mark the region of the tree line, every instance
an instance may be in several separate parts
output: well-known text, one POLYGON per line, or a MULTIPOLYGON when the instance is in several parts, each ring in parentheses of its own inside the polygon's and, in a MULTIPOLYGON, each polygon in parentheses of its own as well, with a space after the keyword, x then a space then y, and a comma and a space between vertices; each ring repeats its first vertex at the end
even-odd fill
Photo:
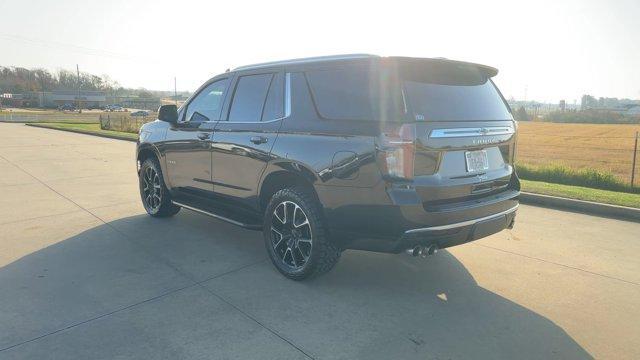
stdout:
POLYGON ((62 69, 52 72, 41 68, 29 69, 21 67, 10 67, 0 66, 0 93, 18 93, 60 90, 76 90, 79 88, 86 91, 103 91, 111 94, 115 93, 119 96, 126 95, 135 95, 145 98, 162 95, 166 92, 159 91, 150 91, 142 88, 136 89, 123 88, 118 82, 105 75, 99 76, 85 72, 80 72, 79 77, 76 71, 62 69))
MULTIPOLYGON (((563 111, 559 110, 550 112, 544 115, 540 121, 562 123, 581 123, 604 124, 640 124, 640 116, 634 116, 608 110, 601 110, 589 109, 587 110, 569 110, 563 111)), ((526 109, 522 105, 513 112, 514 119, 518 121, 529 121, 534 120, 531 115, 527 113, 526 109)))
POLYGON ((97 76, 93 74, 82 72, 78 75, 75 71, 61 69, 54 73, 42 68, 30 69, 19 67, 6 67, 0 66, 0 91, 7 93, 20 93, 32 91, 73 90, 80 88, 84 90, 91 90, 112 91, 122 87, 115 81, 105 75, 101 76, 97 76))
POLYGON ((634 116, 607 110, 587 109, 589 110, 573 111, 555 111, 551 112, 544 117, 544 121, 564 123, 583 123, 606 124, 636 124, 640 123, 640 116, 634 116))

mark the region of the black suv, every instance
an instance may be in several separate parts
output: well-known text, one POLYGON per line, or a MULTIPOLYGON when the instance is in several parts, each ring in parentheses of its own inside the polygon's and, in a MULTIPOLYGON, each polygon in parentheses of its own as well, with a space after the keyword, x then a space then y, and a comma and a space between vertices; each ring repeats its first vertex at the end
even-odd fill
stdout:
POLYGON ((507 104, 491 79, 498 71, 488 66, 442 59, 346 55, 282 61, 240 67, 212 78, 199 88, 180 109, 170 104, 160 107, 157 121, 145 124, 140 131, 137 152, 140 191, 145 210, 154 217, 172 216, 184 207, 249 229, 262 230, 268 255, 278 270, 289 278, 299 280, 331 270, 345 248, 425 256, 443 248, 482 238, 513 226, 520 186, 513 164, 516 142, 516 125, 507 104))

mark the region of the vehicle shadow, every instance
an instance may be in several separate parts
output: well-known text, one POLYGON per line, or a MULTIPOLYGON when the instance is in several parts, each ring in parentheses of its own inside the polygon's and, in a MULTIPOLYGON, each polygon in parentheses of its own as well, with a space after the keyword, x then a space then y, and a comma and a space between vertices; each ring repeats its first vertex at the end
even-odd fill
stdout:
POLYGON ((448 251, 442 250, 436 255, 425 260, 406 256, 353 252, 344 256, 336 271, 316 280, 312 286, 321 287, 336 292, 336 288, 345 289, 342 297, 359 299, 370 322, 384 324, 382 336, 370 338, 367 346, 360 349, 354 357, 359 358, 426 358, 441 359, 445 358, 504 359, 583 359, 592 357, 560 327, 543 316, 480 286, 459 260, 448 251))
MULTIPOLYGON (((178 292, 196 281, 206 281, 204 285, 310 354, 322 358, 589 358, 589 354, 557 325, 540 315, 479 286, 461 262, 445 250, 426 261, 405 256, 347 251, 333 272, 311 281, 302 283, 286 280, 272 268, 266 257, 260 233, 245 230, 189 212, 184 212, 172 219, 154 219, 142 214, 123 218, 92 228, 22 257, 0 268, 0 350, 170 292, 178 292)), ((190 322, 168 325, 183 333, 198 333, 206 330, 190 322)), ((136 334, 128 342, 145 341, 151 334, 136 334)), ((93 339, 87 346, 100 346, 102 339, 93 339)), ((180 345, 186 347, 199 345, 194 342, 180 345)), ((42 234, 53 229, 41 228, 42 234)))

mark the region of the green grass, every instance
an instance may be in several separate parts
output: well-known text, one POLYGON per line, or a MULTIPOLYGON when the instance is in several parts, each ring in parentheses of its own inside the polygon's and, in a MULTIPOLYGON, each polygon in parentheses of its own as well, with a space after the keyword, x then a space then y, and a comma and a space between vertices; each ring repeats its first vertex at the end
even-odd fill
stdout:
POLYGON ((99 134, 108 134, 122 136, 133 139, 137 139, 138 135, 137 134, 117 131, 107 130, 103 130, 100 128, 100 124, 69 123, 68 123, 38 123, 39 126, 51 128, 62 129, 80 130, 88 133, 99 134))
POLYGON ((590 188, 586 187, 557 184, 537 181, 525 180, 521 179, 522 191, 541 194, 576 199, 604 203, 629 207, 640 208, 640 194, 635 194, 597 189, 590 188))
POLYGON ((622 181, 610 172, 594 169, 575 169, 560 165, 552 165, 536 166, 524 164, 516 164, 518 176, 522 179, 550 183, 584 187, 621 192, 635 193, 636 194, 640 193, 640 188, 630 186, 622 181))

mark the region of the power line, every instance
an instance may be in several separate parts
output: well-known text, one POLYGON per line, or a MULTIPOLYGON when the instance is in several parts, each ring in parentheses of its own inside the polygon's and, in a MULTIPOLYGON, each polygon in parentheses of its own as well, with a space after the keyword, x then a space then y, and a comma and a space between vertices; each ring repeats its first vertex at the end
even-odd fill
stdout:
POLYGON ((58 50, 64 50, 63 48, 68 49, 66 50, 84 54, 85 55, 115 58, 125 60, 138 61, 142 61, 142 59, 119 53, 100 49, 82 46, 54 41, 31 38, 18 35, 8 34, 0 34, 0 38, 8 39, 8 40, 38 45, 58 50))

